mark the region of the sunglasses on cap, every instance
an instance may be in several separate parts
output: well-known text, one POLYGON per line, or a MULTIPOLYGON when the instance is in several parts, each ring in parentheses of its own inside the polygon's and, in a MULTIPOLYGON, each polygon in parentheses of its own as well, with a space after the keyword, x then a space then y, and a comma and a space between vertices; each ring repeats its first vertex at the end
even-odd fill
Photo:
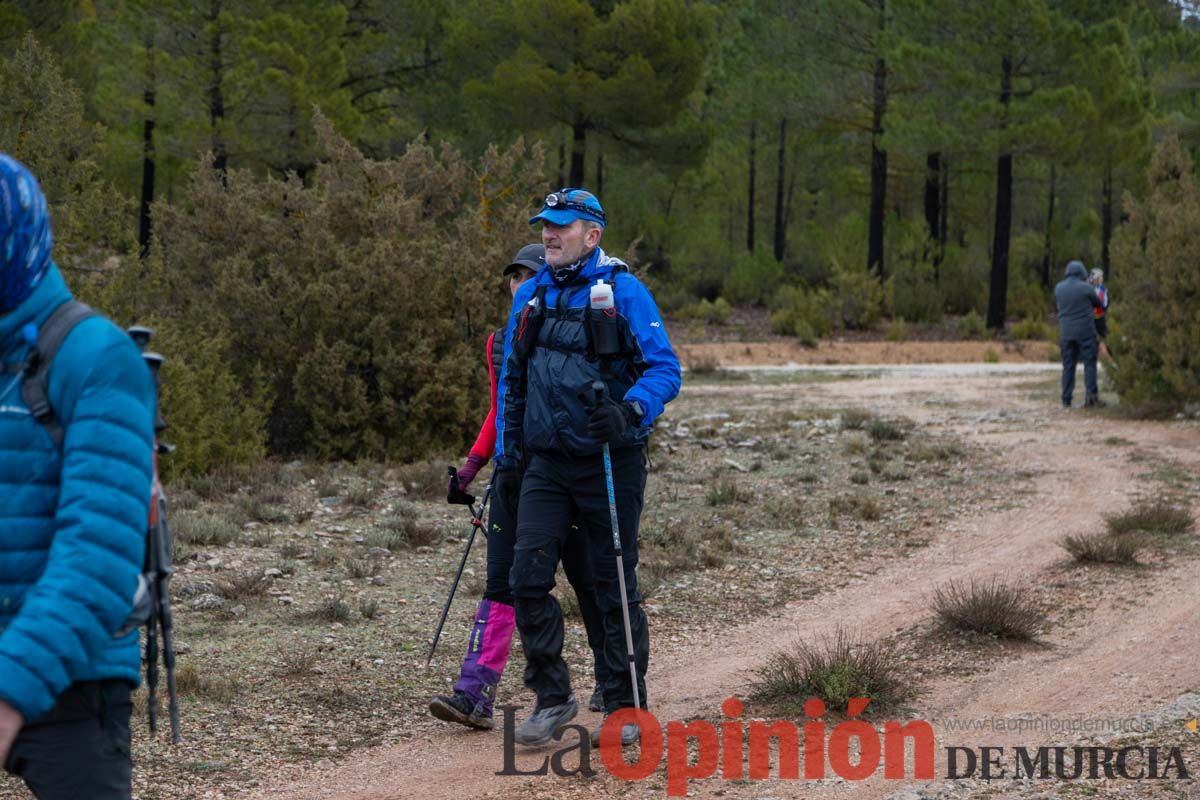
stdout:
POLYGON ((560 190, 547 195, 544 201, 544 207, 553 210, 573 210, 593 217, 606 224, 606 216, 603 210, 569 198, 568 193, 560 190))

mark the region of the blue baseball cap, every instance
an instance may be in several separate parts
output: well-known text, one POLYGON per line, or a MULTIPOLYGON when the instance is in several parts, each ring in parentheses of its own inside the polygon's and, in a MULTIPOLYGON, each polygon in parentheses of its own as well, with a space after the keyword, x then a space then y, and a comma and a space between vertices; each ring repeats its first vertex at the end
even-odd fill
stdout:
POLYGON ((588 220, 596 223, 602 227, 606 226, 606 215, 597 198, 591 193, 583 189, 563 188, 546 196, 541 212, 529 220, 530 225, 540 220, 559 225, 566 225, 578 219, 588 220))

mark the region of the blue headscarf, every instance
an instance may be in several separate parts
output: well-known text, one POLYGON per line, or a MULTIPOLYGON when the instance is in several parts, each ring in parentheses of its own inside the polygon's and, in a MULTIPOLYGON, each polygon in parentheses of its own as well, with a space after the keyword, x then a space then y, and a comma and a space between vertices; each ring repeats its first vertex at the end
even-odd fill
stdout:
POLYGON ((51 261, 52 236, 46 200, 36 179, 26 167, 6 154, 0 153, 0 314, 8 313, 29 297, 47 272, 51 261))

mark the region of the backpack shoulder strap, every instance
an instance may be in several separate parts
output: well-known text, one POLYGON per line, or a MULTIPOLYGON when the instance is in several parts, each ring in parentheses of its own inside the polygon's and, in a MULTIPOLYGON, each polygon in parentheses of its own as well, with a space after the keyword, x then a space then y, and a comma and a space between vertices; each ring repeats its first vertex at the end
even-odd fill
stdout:
POLYGON ((81 302, 70 300, 59 306, 38 330, 37 341, 32 348, 24 370, 25 375, 22 385, 22 398, 36 420, 45 427, 56 447, 62 447, 64 432, 49 402, 49 371, 54 358, 69 333, 80 323, 89 318, 98 316, 97 312, 81 302))

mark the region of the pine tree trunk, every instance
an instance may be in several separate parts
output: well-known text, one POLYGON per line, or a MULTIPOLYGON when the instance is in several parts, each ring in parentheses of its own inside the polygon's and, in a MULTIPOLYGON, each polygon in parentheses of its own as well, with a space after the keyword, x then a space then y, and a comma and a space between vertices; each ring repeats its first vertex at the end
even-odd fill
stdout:
MULTIPOLYGON (((1005 153, 998 157, 997 168, 994 237, 993 243, 990 287, 987 320, 987 326, 998 331, 1003 329, 1006 319, 1008 266, 1012 219, 1013 154, 1005 153)), ((1011 99, 1012 59, 1006 55, 1002 60, 1001 102, 1006 121, 1008 107, 1011 99)))
POLYGON ((560 141, 559 146, 559 152, 557 181, 553 189, 556 190, 560 188, 566 187, 565 178, 566 161, 565 152, 565 143, 560 141))
POLYGON ((603 153, 598 151, 596 159, 596 169, 595 188, 594 193, 597 197, 601 197, 603 193, 604 165, 603 153))
POLYGON ((568 183, 571 188, 582 188, 584 183, 587 127, 585 123, 578 121, 572 126, 572 148, 570 170, 568 183))
POLYGON ((212 0, 207 18, 211 26, 210 57, 211 83, 210 88, 210 116, 211 144, 213 152, 213 167, 223 174, 227 171, 228 156, 225 142, 221 133, 221 126, 225 115, 223 91, 224 66, 222 56, 221 30, 218 26, 219 16, 222 10, 222 0, 212 0))
POLYGON ((940 216, 937 239, 938 243, 938 250, 935 260, 935 278, 940 280, 940 266, 944 258, 946 244, 948 240, 948 199, 949 167, 948 159, 944 155, 941 160, 940 211, 940 216))
POLYGON ((152 232, 151 223, 151 208, 154 201, 155 181, 155 155, 154 142, 156 90, 153 43, 151 39, 146 40, 146 56, 147 60, 143 100, 146 114, 143 126, 143 157, 138 240, 140 257, 144 259, 149 253, 152 232))
POLYGON ((1103 181, 1102 192, 1102 239, 1101 268, 1107 278, 1110 273, 1111 264, 1110 259, 1110 246, 1113 230, 1113 171, 1111 165, 1106 165, 1103 181))
POLYGON ((777 262, 782 263, 786 244, 786 228, 784 208, 785 165, 786 149, 786 129, 787 121, 786 117, 781 117, 779 136, 777 177, 775 205, 774 256, 777 262))
POLYGON ((936 242, 938 237, 940 216, 941 160, 941 152, 928 152, 926 162, 926 173, 924 197, 924 209, 929 239, 936 242))
POLYGON ((756 168, 756 120, 751 119, 749 135, 749 171, 747 217, 747 250, 753 254, 755 247, 755 190, 756 168))
MULTIPOLYGON (((870 206, 868 237, 868 269, 878 274, 881 281, 886 278, 884 262, 884 235, 888 154, 878 146, 883 134, 883 122, 887 103, 886 61, 880 56, 876 61, 874 73, 873 110, 871 146, 872 150, 871 167, 870 206)), ((878 0, 879 12, 879 31, 882 36, 886 25, 885 0, 878 0)))
POLYGON ((1052 249, 1052 226, 1055 212, 1056 190, 1056 164, 1051 162, 1050 183, 1044 239, 1044 246, 1041 270, 1041 281, 1043 288, 1049 289, 1051 285, 1050 279, 1051 271, 1051 266, 1054 260, 1052 249))

